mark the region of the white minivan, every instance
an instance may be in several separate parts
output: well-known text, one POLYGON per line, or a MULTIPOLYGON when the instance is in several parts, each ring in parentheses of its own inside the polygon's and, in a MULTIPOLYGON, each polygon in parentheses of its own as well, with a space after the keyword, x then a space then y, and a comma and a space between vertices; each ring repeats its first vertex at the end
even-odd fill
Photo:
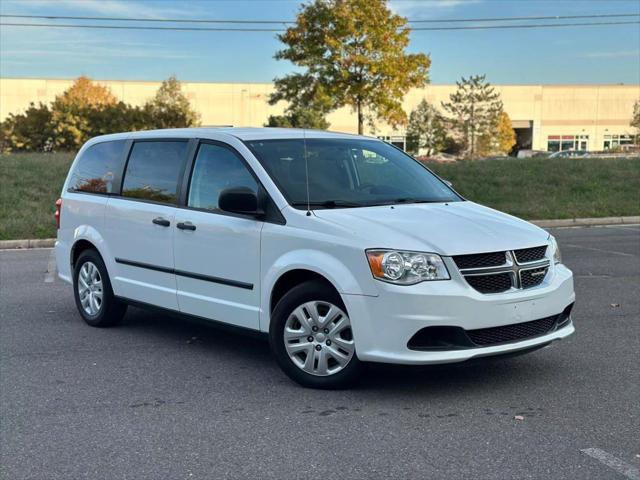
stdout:
POLYGON ((575 298, 571 271, 562 264, 558 245, 551 235, 530 223, 463 199, 450 185, 402 151, 379 140, 359 136, 292 129, 215 128, 150 131, 101 136, 86 142, 73 162, 56 210, 58 225, 56 253, 59 276, 72 284, 78 310, 87 324, 98 327, 114 325, 123 317, 128 304, 157 308, 267 334, 276 360, 287 375, 305 387, 332 388, 347 386, 359 377, 366 362, 405 364, 436 364, 536 350, 575 332, 570 314, 575 298))

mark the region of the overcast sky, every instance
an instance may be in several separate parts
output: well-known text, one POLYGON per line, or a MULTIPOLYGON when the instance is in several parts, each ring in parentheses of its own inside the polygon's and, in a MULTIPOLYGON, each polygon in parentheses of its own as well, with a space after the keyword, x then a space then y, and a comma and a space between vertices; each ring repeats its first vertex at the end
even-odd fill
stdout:
MULTIPOLYGON (((272 59, 280 44, 272 32, 187 32, 69 29, 2 26, 0 30, 0 75, 6 77, 39 77, 72 78, 83 74, 98 79, 158 80, 175 73, 183 81, 222 82, 267 82, 291 70, 290 64, 272 59)), ((564 83, 640 83, 640 24, 604 26, 513 30, 447 31, 412 32, 410 51, 430 53, 432 60, 430 75, 432 84, 452 83, 462 75, 485 73, 491 82, 497 84, 564 83)), ((168 18, 292 20, 299 7, 299 0, 199 0, 195 1, 73 0, 1 0, 0 7, 1 14, 59 15, 168 18)), ((390 7, 396 12, 412 19, 449 19, 528 16, 640 13, 640 0, 391 0, 390 7)), ((2 22, 52 22, 52 20, 33 20, 2 18, 2 22)), ((611 21, 616 19, 587 19, 579 21, 611 21)), ((628 21, 639 18, 617 19, 628 21)))

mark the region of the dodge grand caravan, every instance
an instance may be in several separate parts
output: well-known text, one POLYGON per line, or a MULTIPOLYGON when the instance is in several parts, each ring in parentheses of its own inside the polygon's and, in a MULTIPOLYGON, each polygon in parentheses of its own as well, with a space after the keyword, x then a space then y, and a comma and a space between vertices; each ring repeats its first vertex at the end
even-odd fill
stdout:
POLYGON ((557 243, 547 232, 529 223, 468 201, 432 172, 400 150, 382 141, 358 136, 289 129, 220 129, 181 129, 118 134, 93 138, 83 146, 73 163, 56 210, 58 225, 56 252, 59 277, 71 283, 78 311, 89 326, 104 327, 118 323, 129 304, 163 309, 268 334, 274 357, 287 375, 302 385, 321 388, 342 387, 357 379, 365 363, 430 364, 465 361, 472 358, 530 351, 572 334, 574 330, 570 314, 575 299, 572 272, 563 265, 557 243))

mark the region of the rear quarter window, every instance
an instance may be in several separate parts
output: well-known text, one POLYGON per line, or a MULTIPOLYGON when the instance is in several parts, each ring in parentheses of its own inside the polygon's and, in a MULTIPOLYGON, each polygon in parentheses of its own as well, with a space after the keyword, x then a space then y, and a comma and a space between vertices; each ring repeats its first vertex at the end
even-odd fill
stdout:
POLYGON ((120 167, 124 148, 126 140, 116 140, 94 144, 86 149, 76 163, 70 177, 69 190, 105 194, 112 193, 114 188, 114 180, 117 171, 120 167))

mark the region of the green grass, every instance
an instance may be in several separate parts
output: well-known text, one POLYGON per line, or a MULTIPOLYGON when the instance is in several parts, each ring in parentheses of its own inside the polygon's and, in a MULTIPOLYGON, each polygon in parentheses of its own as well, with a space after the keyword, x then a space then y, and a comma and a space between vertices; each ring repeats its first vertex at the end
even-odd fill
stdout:
POLYGON ((0 240, 12 239, 45 238, 55 237, 56 233, 54 215, 56 199, 60 196, 61 191, 68 169, 74 155, 69 153, 59 154, 25 154, 0 155, 0 240))
POLYGON ((640 158, 522 159, 471 161, 458 162, 454 164, 427 164, 431 169, 443 178, 452 182, 455 189, 469 200, 527 219, 554 219, 640 215, 640 158))
MULTIPOLYGON (((452 182, 457 190, 468 199, 527 219, 541 219, 640 215, 640 159, 621 158, 613 159, 584 158, 580 159, 525 159, 468 161, 451 164, 429 164, 430 168, 444 178, 452 182)), ((52 154, 20 154, 0 155, 0 239, 46 238, 55 236, 54 203, 58 197, 74 154, 68 153, 52 154)))

